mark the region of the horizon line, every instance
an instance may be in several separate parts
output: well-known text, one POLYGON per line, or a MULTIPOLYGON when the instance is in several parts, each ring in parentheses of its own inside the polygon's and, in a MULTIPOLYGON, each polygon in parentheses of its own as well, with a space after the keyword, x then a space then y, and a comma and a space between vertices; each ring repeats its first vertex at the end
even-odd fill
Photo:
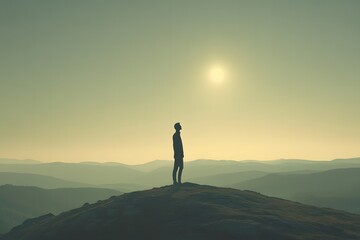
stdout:
MULTIPOLYGON (((92 164, 90 163, 97 164, 120 164, 132 166, 147 164, 152 162, 161 161, 167 161, 171 162, 175 160, 171 159, 156 159, 145 162, 132 164, 122 162, 114 161, 72 161, 68 162, 64 161, 44 161, 36 159, 28 158, 20 159, 16 158, 0 157, 0 160, 26 161, 30 161, 37 162, 40 164, 45 163, 81 163, 85 164, 87 163, 92 164)), ((259 162, 276 161, 286 160, 291 161, 298 160, 305 161, 322 162, 327 161, 342 160, 355 159, 360 158, 360 156, 357 156, 353 157, 342 158, 324 159, 315 159, 293 158, 289 158, 267 159, 268 160, 261 159, 244 159, 240 160, 230 159, 217 159, 205 158, 201 158, 186 160, 184 158, 184 162, 205 161, 229 161, 238 162, 255 161, 259 162)))

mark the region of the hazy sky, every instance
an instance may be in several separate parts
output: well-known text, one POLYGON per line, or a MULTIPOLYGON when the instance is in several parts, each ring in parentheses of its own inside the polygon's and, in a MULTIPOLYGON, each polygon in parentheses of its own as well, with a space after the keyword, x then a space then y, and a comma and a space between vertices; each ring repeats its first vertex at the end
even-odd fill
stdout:
POLYGON ((273 1, 207 0, 142 0, 117 1, 71 0, 0 0, 0 157, 37 159, 45 161, 116 161, 133 164, 158 159, 172 159, 172 144, 173 124, 179 121, 183 126, 182 135, 185 153, 185 161, 200 158, 227 159, 265 159, 288 158, 326 159, 360 156, 360 1, 304 0, 273 1), (210 71, 220 71, 219 82, 213 82, 210 71))

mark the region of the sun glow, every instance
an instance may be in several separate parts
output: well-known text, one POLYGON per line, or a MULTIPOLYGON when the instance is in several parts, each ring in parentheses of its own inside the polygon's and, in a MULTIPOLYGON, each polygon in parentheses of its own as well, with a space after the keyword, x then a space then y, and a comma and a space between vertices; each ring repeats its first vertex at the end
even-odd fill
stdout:
POLYGON ((223 68, 218 66, 214 66, 216 67, 212 67, 209 72, 209 78, 211 81, 212 82, 217 84, 222 83, 225 79, 225 72, 223 68))

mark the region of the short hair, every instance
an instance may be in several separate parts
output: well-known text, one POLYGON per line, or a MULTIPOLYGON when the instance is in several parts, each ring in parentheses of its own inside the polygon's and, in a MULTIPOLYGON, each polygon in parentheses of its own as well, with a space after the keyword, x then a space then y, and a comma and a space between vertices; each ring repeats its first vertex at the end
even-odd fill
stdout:
POLYGON ((179 122, 177 123, 176 124, 175 122, 174 127, 176 130, 180 128, 181 126, 179 122))

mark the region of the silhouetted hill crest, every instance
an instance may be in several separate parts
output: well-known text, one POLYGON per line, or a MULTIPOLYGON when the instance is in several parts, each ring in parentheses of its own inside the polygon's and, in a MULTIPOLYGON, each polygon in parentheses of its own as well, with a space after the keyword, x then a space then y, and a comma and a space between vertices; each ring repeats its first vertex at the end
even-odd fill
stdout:
POLYGON ((167 186, 144 191, 134 192, 113 197, 94 204, 87 204, 81 207, 44 220, 27 227, 23 225, 15 228, 2 238, 5 240, 35 240, 85 239, 89 240, 96 239, 108 240, 119 239, 248 239, 360 239, 360 216, 336 210, 313 207, 290 201, 265 196, 254 192, 186 183, 179 186, 167 186))

